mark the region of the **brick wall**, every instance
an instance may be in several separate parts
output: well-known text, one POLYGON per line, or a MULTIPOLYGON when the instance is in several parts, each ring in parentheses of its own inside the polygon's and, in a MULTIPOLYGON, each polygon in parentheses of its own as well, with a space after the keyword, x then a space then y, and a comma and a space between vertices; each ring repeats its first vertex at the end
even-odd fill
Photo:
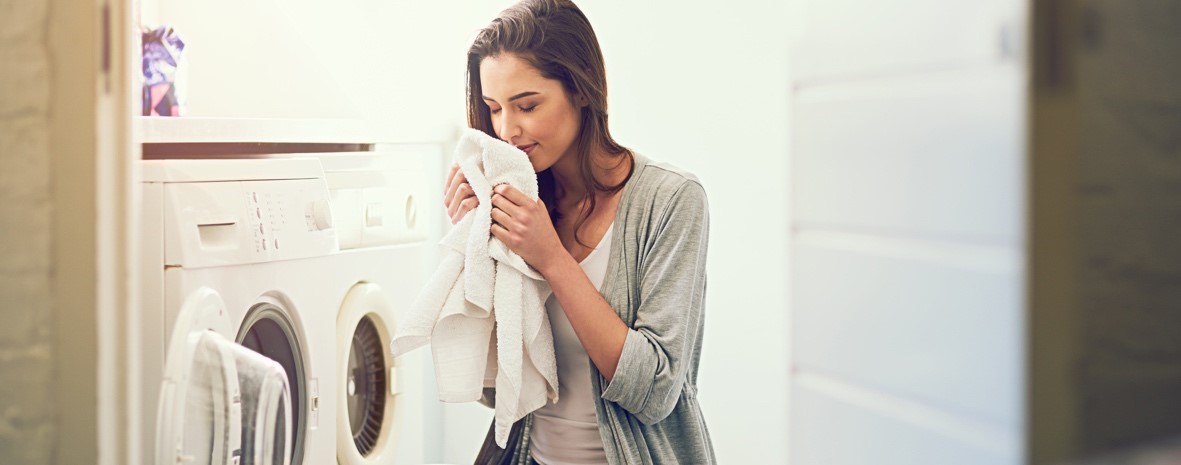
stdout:
POLYGON ((1088 34, 1079 47, 1074 72, 1079 126, 1077 162, 1068 168, 1075 173, 1077 229, 1074 270, 1077 281, 1078 350, 1075 366, 1079 428, 1078 440, 1084 452, 1094 454, 1141 445, 1157 438, 1181 436, 1181 287, 1181 249, 1178 245, 1178 233, 1181 229, 1181 140, 1176 129, 1181 125, 1181 89, 1176 85, 1181 74, 1181 38, 1176 21, 1181 18, 1181 6, 1174 2, 1124 2, 1076 1, 1088 21, 1088 34))
POLYGON ((48 0, 0 0, 0 163, 0 464, 47 464, 51 462, 56 422, 52 399, 54 361, 52 343, 53 329, 51 231, 53 209, 51 163, 49 151, 50 57, 47 50, 48 28, 48 0))

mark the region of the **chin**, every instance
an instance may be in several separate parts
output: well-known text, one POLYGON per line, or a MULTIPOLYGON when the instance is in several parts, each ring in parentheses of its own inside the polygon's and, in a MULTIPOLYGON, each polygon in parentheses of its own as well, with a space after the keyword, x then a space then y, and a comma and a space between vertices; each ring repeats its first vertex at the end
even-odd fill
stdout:
POLYGON ((543 171, 552 167, 553 163, 548 163, 540 157, 536 157, 531 155, 529 159, 535 173, 539 173, 543 171))

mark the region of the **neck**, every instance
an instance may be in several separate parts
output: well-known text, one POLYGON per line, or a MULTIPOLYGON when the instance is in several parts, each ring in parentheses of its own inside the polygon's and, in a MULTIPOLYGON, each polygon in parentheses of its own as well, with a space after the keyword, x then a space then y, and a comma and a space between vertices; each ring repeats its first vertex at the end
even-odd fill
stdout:
MULTIPOLYGON (((560 200, 561 206, 577 205, 587 200, 585 194, 587 187, 582 176, 582 168, 577 157, 576 149, 571 147, 570 152, 566 154, 551 168, 554 178, 564 195, 560 200)), ((592 176, 601 183, 608 185, 615 185, 623 181, 629 172, 630 166, 624 158, 613 158, 600 150, 592 150, 590 155, 592 176)), ((601 195, 597 192, 591 192, 592 195, 601 195)))

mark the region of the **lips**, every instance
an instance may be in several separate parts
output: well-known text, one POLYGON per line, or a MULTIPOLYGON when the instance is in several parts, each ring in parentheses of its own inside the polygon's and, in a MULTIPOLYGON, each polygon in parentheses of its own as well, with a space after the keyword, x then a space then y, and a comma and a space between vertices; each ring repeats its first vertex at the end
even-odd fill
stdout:
POLYGON ((520 145, 519 145, 515 147, 529 155, 534 148, 535 148, 537 144, 535 142, 534 144, 520 145))

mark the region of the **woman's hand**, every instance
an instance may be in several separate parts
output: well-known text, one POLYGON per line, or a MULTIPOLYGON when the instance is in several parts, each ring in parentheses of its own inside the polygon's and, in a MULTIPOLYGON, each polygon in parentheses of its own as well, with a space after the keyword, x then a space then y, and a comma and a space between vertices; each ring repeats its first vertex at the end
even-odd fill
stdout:
POLYGON ((478 204, 478 200, 466 178, 457 164, 453 164, 445 180, 444 205, 447 209, 447 212, 453 225, 459 222, 465 214, 475 208, 478 204))
POLYGON ((491 218, 493 222, 490 233, 505 244, 515 253, 523 258, 525 262, 544 274, 547 267, 563 254, 567 253, 558 236, 545 205, 540 199, 534 201, 524 194, 510 185, 502 184, 493 189, 491 218))

